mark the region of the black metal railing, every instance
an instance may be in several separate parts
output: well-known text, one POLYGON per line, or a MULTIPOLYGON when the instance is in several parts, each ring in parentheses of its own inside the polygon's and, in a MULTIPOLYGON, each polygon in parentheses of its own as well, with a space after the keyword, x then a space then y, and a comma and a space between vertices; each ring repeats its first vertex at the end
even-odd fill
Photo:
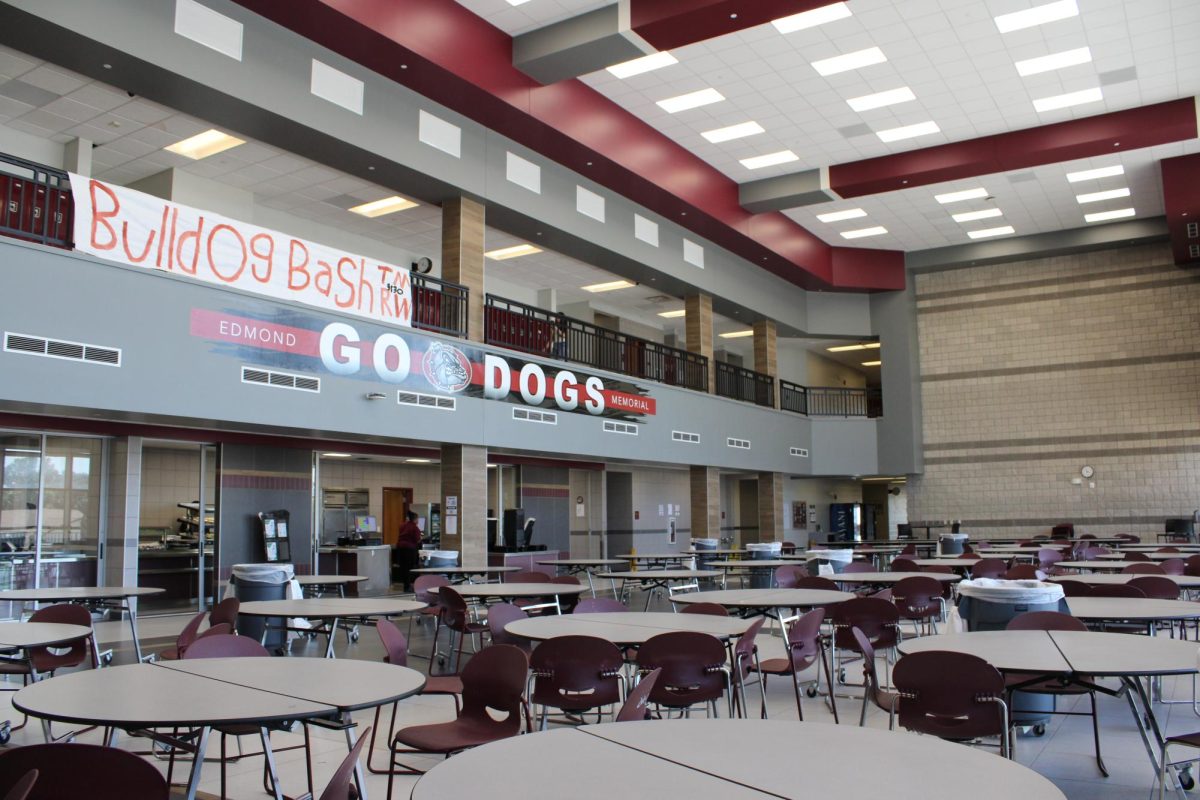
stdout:
POLYGON ((68 173, 5 154, 0 155, 0 234, 42 244, 72 248, 73 202, 68 173))
POLYGON ((768 407, 774 407, 774 381, 771 376, 741 367, 721 362, 716 362, 716 395, 768 407))
POLYGON ((877 418, 882 416, 882 393, 878 387, 858 388, 830 387, 807 387, 805 391, 807 412, 808 416, 832 416, 877 418))
POLYGON ((468 315, 469 289, 461 285, 414 272, 410 274, 413 300, 412 324, 414 328, 462 337, 466 337, 468 333, 468 315))
POLYGON ((808 410, 807 387, 786 381, 780 380, 779 384, 780 390, 780 409, 806 415, 808 410))
POLYGON ((610 330, 566 316, 488 294, 485 300, 485 341, 490 344, 680 387, 707 392, 708 360, 703 356, 630 335, 610 330))

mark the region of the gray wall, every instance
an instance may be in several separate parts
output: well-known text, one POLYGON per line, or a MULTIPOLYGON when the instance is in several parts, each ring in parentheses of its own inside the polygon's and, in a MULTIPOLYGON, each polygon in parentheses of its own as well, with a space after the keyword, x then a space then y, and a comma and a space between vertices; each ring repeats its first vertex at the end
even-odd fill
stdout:
POLYGON ((233 564, 265 562, 256 514, 261 511, 286 510, 290 513, 291 560, 298 574, 311 572, 312 498, 312 450, 255 445, 226 444, 221 446, 219 508, 219 580, 227 581, 233 564))
POLYGON ((879 474, 902 475, 919 472, 923 469, 920 347, 918 343, 916 301, 911 285, 906 291, 871 294, 871 317, 875 332, 883 343, 881 374, 884 415, 877 426, 879 474))
POLYGON ((526 520, 536 517, 533 544, 546 546, 548 550, 570 551, 570 525, 569 506, 571 502, 567 468, 521 465, 520 502, 525 512, 526 520))

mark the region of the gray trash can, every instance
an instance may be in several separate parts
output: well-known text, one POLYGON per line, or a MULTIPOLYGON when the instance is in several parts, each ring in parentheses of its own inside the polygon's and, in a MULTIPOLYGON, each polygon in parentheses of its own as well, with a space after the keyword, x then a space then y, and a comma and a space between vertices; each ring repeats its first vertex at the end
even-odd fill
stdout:
POLYGON ((715 551, 719 545, 719 540, 715 538, 691 538, 691 549, 697 551, 696 561, 698 569, 710 569, 711 562, 716 558, 715 554, 704 555, 703 553, 707 551, 715 551))
POLYGON ((854 555, 853 550, 849 548, 839 548, 835 549, 813 550, 806 551, 808 572, 811 576, 820 576, 822 565, 828 565, 835 574, 844 572, 847 565, 853 561, 854 555))
MULTIPOLYGON (((268 564, 248 564, 232 565, 230 583, 234 588, 234 594, 241 603, 259 601, 287 599, 287 584, 295 577, 293 564, 272 563, 268 564)), ((268 650, 278 650, 286 647, 286 633, 283 629, 287 618, 274 618, 239 616, 237 627, 239 634, 261 641, 268 650), (264 640, 263 634, 269 623, 271 629, 264 640)))
POLYGON ((438 550, 431 550, 427 560, 424 566, 429 567, 453 567, 458 565, 458 551, 438 550))
POLYGON ((964 551, 964 546, 970 535, 963 533, 945 533, 939 535, 939 552, 942 554, 962 554, 964 551))
MULTIPOLYGON (((748 552, 749 560, 777 560, 781 552, 783 542, 772 542, 768 543, 752 543, 745 545, 748 552)), ((772 588, 774 584, 774 567, 763 567, 761 568, 751 568, 750 573, 750 587, 755 589, 772 588)))

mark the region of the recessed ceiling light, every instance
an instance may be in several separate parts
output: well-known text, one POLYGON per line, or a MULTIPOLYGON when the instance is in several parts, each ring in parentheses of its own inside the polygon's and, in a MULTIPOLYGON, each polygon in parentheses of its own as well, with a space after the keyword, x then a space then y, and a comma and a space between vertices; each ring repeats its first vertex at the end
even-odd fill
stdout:
POLYGON ((883 226, 876 226, 868 228, 841 232, 842 237, 848 239, 854 239, 875 236, 885 234, 889 231, 883 226))
POLYGON ((862 366, 881 366, 881 360, 875 360, 871 361, 861 362, 862 366))
POLYGON ((750 121, 726 127, 704 132, 700 134, 711 143, 720 143, 766 132, 758 122, 750 121))
POLYGON ((822 222, 829 223, 851 219, 859 218, 867 216, 867 212, 860 208, 854 208, 835 212, 831 212, 817 215, 817 219, 822 222))
POLYGON ((607 67, 607 70, 617 78, 624 79, 647 72, 672 65, 677 64, 678 60, 669 52, 663 51, 607 67))
POLYGON ((972 239, 979 239, 1012 234, 1016 232, 1012 226, 1003 226, 994 228, 971 231, 968 232, 968 236, 972 239))
POLYGON ((915 95, 908 86, 849 99, 846 101, 854 111, 860 112, 915 100, 915 95))
POLYGON ((1127 187, 1116 189, 1076 195, 1077 203, 1084 204, 1130 196, 1130 189, 1127 187))
POLYGON ((987 190, 983 187, 936 195, 935 200, 941 204, 947 204, 974 199, 983 198, 988 196, 987 190))
POLYGON ((1121 175, 1125 174, 1123 165, 1112 166, 1070 173, 1066 176, 1068 182, 1072 183, 1101 178, 1121 175))
POLYGON ((876 132, 878 137, 883 142, 892 142, 941 132, 939 127, 933 120, 920 123, 876 132))
POLYGON ((666 318, 678 318, 686 316, 686 309, 679 309, 665 312, 659 312, 658 316, 666 318))
POLYGON ((531 0, 507 0, 508 3, 513 6, 518 6, 530 1, 531 0))
POLYGON ((828 352, 845 352, 880 348, 880 342, 870 342, 850 345, 833 346, 826 348, 828 352))
POLYGON ((821 76, 828 76, 888 61, 880 48, 872 47, 866 49, 812 62, 813 67, 821 76))
POLYGON ((195 160, 199 160, 243 144, 246 141, 214 129, 203 132, 165 147, 164 149, 182 156, 195 160))
POLYGON ((1089 46, 1015 62, 1015 65, 1019 75, 1023 77, 1034 75, 1067 67, 1092 62, 1092 56, 1089 46))
POLYGON ((728 339, 737 338, 743 338, 753 336, 753 332, 752 328, 747 330, 733 331, 719 334, 719 337, 728 339))
POLYGON ((596 293, 607 292, 632 287, 636 284, 630 281, 624 279, 607 282, 582 286, 581 288, 585 291, 596 293))
POLYGON ((1102 90, 1098 88, 1089 89, 1033 100, 1035 111, 1044 112, 1103 100, 1102 90))
POLYGON ((409 199, 396 195, 348 208, 350 212, 373 218, 415 207, 419 204, 409 199))
POLYGON ((785 34, 809 28, 848 17, 853 14, 845 2, 837 2, 832 4, 782 18, 773 20, 772 23, 780 33, 785 34))
POLYGON ((758 169, 799 160, 798 156, 790 150, 784 150, 773 153, 744 159, 740 159, 740 163, 748 169, 758 169))
POLYGON ((675 113, 722 101, 726 98, 714 88, 707 88, 659 101, 656 104, 669 113, 675 113))
POLYGON ((432 459, 424 458, 407 458, 405 463, 418 464, 425 464, 432 463, 432 459))
POLYGON ((349 453, 331 452, 325 452, 327 453, 322 453, 322 457, 329 458, 349 458, 353 455, 349 453))
POLYGON ((485 257, 495 260, 505 260, 537 253, 542 252, 541 248, 526 243, 484 252, 485 257))
POLYGON ((1125 208, 1114 210, 1094 213, 1085 215, 1085 221, 1089 223, 1098 222, 1135 216, 1135 208, 1125 208))
POLYGON ((997 16, 993 19, 1001 33, 1007 33, 1079 15, 1076 0, 1059 0, 1047 4, 1007 14, 997 16))
POLYGON ((961 213, 952 215, 954 221, 962 223, 995 217, 1002 216, 1002 210, 995 208, 991 209, 986 209, 978 211, 961 213))

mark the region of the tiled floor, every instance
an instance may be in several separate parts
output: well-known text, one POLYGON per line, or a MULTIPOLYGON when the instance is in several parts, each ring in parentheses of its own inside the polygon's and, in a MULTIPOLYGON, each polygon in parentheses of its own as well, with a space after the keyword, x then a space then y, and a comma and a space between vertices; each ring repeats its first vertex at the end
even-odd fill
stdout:
MULTIPOLYGON (((1017 760, 1053 780, 1071 800, 1145 800, 1156 796, 1155 778, 1125 699, 1100 697, 1102 747, 1111 777, 1102 778, 1094 761, 1090 721, 1087 717, 1052 717, 1044 736, 1021 735, 1016 742, 1017 760)), ((315 784, 318 793, 346 753, 343 734, 312 728, 315 784)), ((261 758, 249 758, 228 766, 228 796, 235 798, 266 797, 261 788, 261 758)), ((448 698, 410 698, 400 705, 399 723, 405 725, 452 719, 454 706, 448 698)), ((187 619, 186 615, 140 619, 143 645, 147 652, 168 646, 187 619)), ((363 628, 358 642, 350 644, 340 635, 336 647, 338 657, 380 660, 383 653, 373 628, 363 628)), ((796 713, 792 691, 786 679, 776 679, 768 685, 767 702, 772 719, 794 719, 796 713)), ((115 646, 117 664, 133 661, 126 623, 105 622, 97 624, 101 646, 115 646)), ((1186 705, 1158 706, 1157 713, 1171 734, 1200 729, 1200 718, 1186 705)), ((286 792, 295 795, 304 791, 302 750, 281 753, 277 757, 286 792)), ((832 725, 832 717, 819 700, 805 700, 806 722, 832 725)), ((1163 690, 1168 698, 1191 698, 1191 679, 1167 679, 1163 690)), ((324 641, 295 641, 293 657, 318 657, 323 651, 324 641)), ((219 770, 216 762, 204 766, 202 791, 219 792, 219 770)), ((13 734, 12 745, 40 741, 40 728, 35 724, 13 734)), ((781 639, 776 635, 759 639, 763 657, 782 655, 781 639)), ((843 723, 857 721, 859 702, 848 699, 839 702, 843 723)), ((371 775, 368 788, 371 798, 385 798, 386 777, 371 775)), ((394 798, 407 798, 415 778, 399 777, 394 798)), ((414 652, 428 652, 430 637, 428 631, 416 633, 413 644, 414 652)), ((869 726, 887 728, 887 714, 873 709, 868 716, 869 726)), ((374 757, 379 764, 387 762, 386 737, 380 736, 374 757)), ((275 747, 300 742, 297 734, 274 734, 275 747)), ((145 741, 121 736, 121 746, 144 750, 145 741)), ((1087 706, 1087 697, 1060 702, 1059 709, 1087 706)), ((9 712, 10 693, 0 698, 0 720, 9 712)), ((356 714, 362 728, 373 723, 371 712, 356 714)), ((432 766, 441 759, 413 758, 411 764, 432 766)), ((80 741, 99 741, 100 735, 96 731, 80 736, 80 741)), ((413 658, 411 665, 423 670, 428 662, 413 658)), ((750 688, 752 709, 757 704, 757 689, 750 688)), ((256 740, 244 739, 247 750, 255 750, 256 740)), ((788 769, 802 768, 803 753, 797 753, 798 762, 788 769)), ((856 666, 849 669, 851 680, 859 677, 856 666)), ((216 753, 216 736, 209 753, 216 753)), ((177 769, 177 781, 186 775, 177 769)), ((963 787, 967 797, 971 787, 963 787)))

